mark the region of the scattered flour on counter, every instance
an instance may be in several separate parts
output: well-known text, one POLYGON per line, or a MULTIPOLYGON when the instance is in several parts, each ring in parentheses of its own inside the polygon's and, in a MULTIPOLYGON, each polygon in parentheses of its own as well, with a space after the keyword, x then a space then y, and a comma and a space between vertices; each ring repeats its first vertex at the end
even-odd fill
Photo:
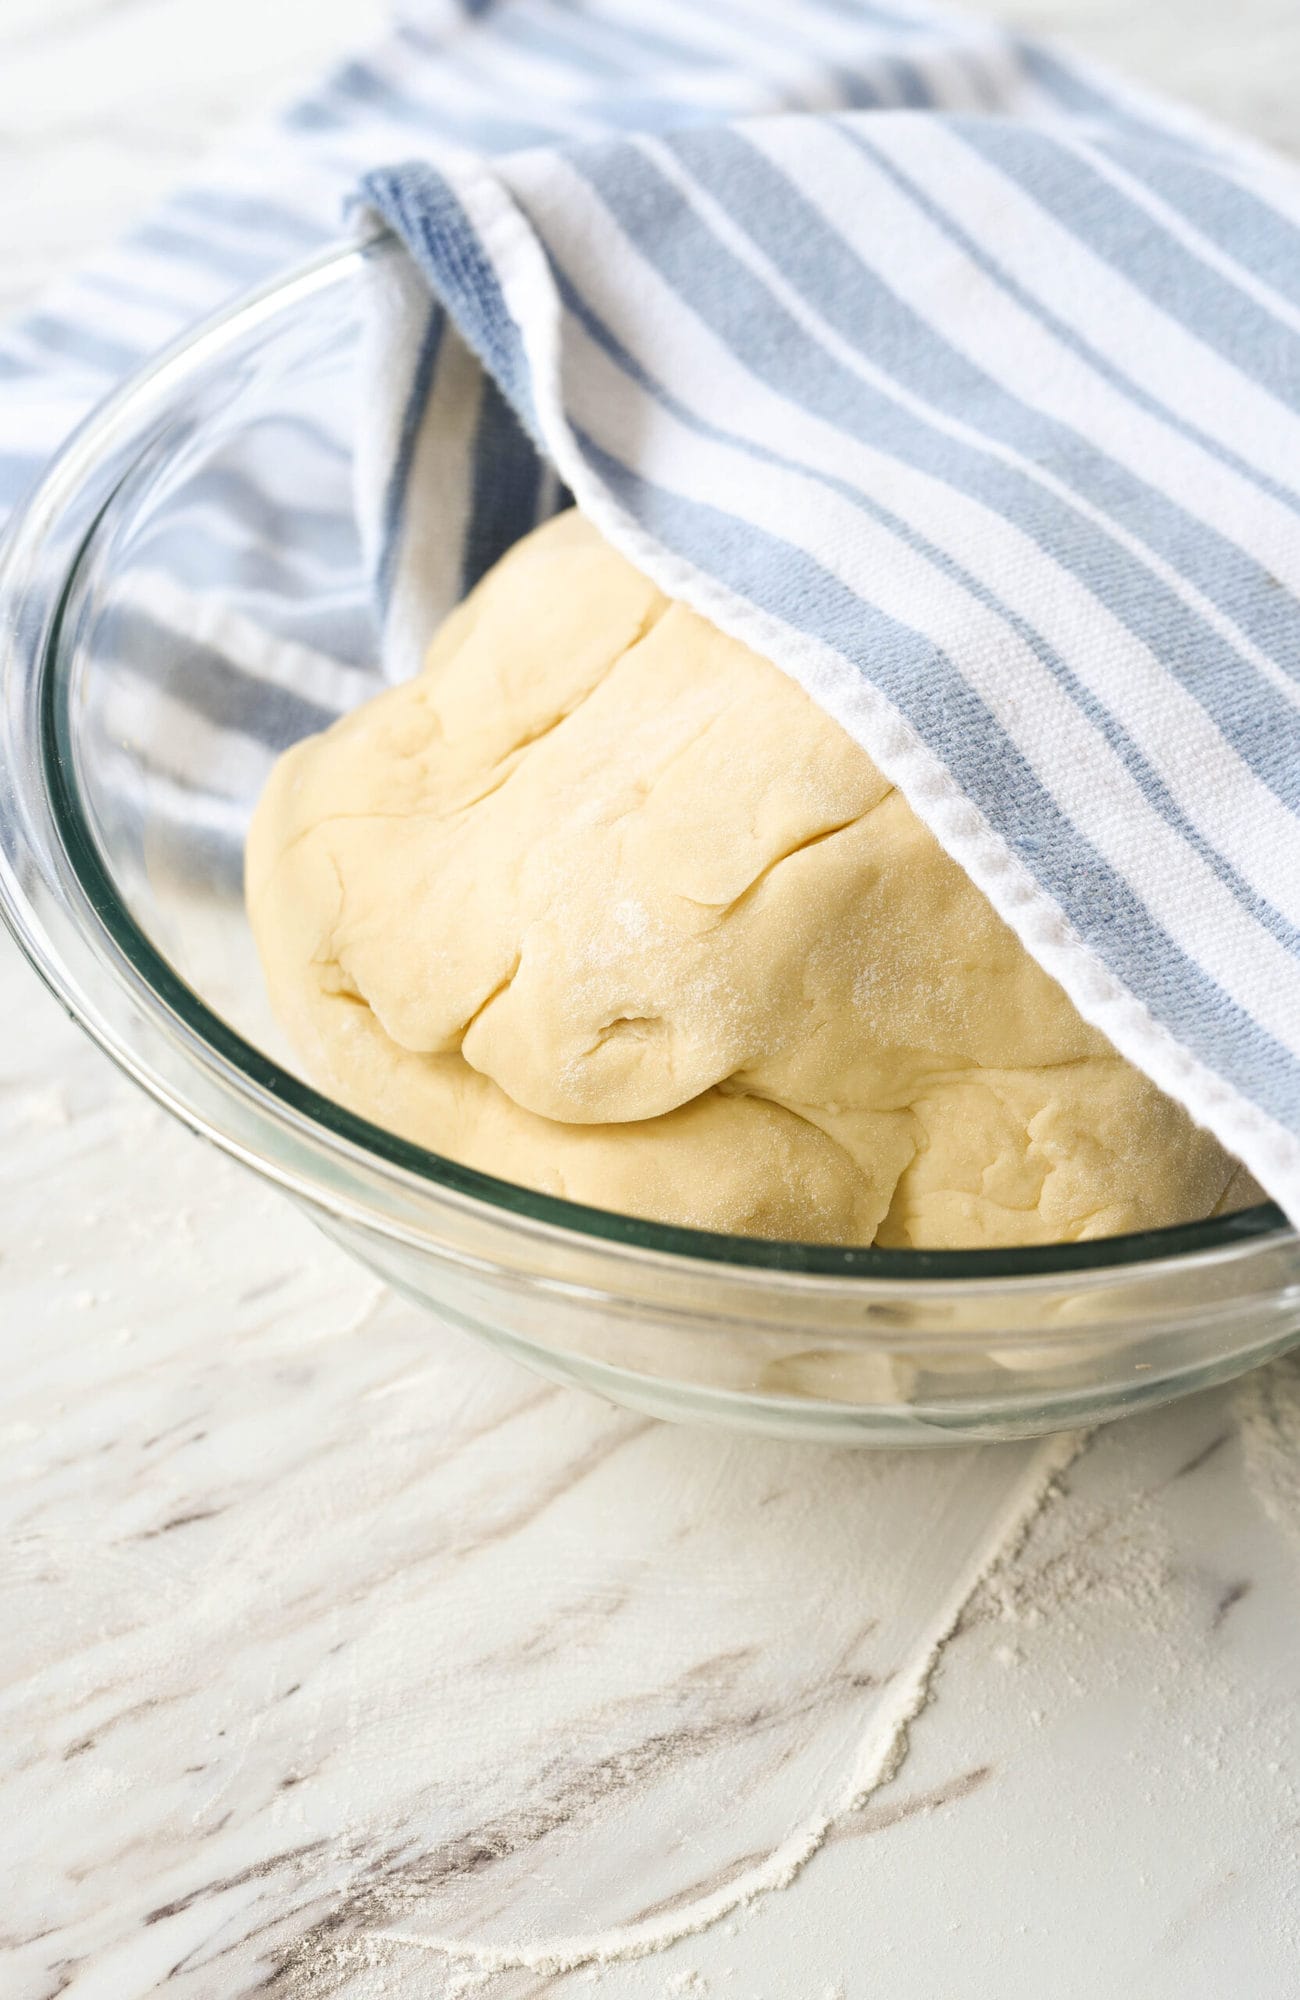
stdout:
MULTIPOLYGON (((734 1913, 791 1884, 823 1844, 836 1820, 860 1809, 899 1773, 909 1752, 911 1728, 929 1702, 936 1671, 973 1598, 1014 1560, 1062 1475, 1088 1441, 1089 1433, 1071 1433, 1045 1438, 1010 1496, 983 1549, 969 1562, 931 1622, 927 1636, 909 1665, 896 1676, 890 1695, 862 1743, 842 1794, 830 1809, 801 1826, 768 1855, 728 1883, 676 1909, 602 1932, 514 1945, 487 1945, 386 1927, 371 1933, 367 1943, 418 1949, 441 1957, 451 1970, 478 1976, 522 1970, 552 1977, 592 1965, 602 1966, 648 1957, 707 1930, 734 1913)), ((702 1985, 669 1988, 675 1994, 703 1994, 702 1985)), ((447 1991, 469 2000, 473 1985, 447 1991)))
POLYGON ((486 1985, 491 1975, 481 1970, 461 1966, 450 1969, 440 2000, 482 2000, 486 1985))
MULTIPOLYGON (((1005 1559, 976 1585, 963 1617, 971 1625, 989 1618, 1031 1630, 1047 1623, 1064 1630, 1076 1622, 1082 1605, 1101 1596, 1122 1601, 1128 1619, 1152 1634, 1164 1628, 1173 1576, 1171 1551, 1159 1530, 1156 1504, 1150 1495, 1126 1493, 1120 1501, 1076 1505, 1055 1544, 1049 1536, 1032 1567, 1016 1568, 1005 1559)), ((998 1644, 992 1657, 1008 1670, 1020 1664, 1021 1649, 1014 1642, 998 1644)))

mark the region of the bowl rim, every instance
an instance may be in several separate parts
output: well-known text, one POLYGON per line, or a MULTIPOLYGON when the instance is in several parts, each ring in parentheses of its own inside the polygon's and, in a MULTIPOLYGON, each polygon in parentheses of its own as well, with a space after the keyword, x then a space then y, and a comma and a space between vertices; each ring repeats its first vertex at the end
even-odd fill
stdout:
MULTIPOLYGON (((580 1243, 695 1266, 727 1266, 734 1272, 931 1287, 1083 1276, 1139 1266, 1151 1271, 1242 1254, 1296 1236, 1273 1202, 1196 1222, 1076 1242, 988 1249, 888 1249, 749 1237, 648 1220, 542 1193, 451 1160, 350 1112, 253 1045, 214 1012, 157 949, 119 896, 77 793, 70 712, 71 666, 63 641, 66 616, 89 551, 137 452, 93 514, 54 588, 52 609, 32 642, 23 647, 21 618, 7 619, 9 644, 0 671, 0 699, 15 673, 35 682, 39 773, 52 833, 84 903, 79 917, 99 926, 99 954, 140 1007, 182 1032, 185 1054, 256 1114, 262 1137, 309 1135, 409 1196, 414 1189, 488 1209, 494 1221, 543 1227, 580 1243)), ((362 263, 393 242, 383 233, 336 245, 236 299, 165 348, 93 409, 53 459, 7 528, 0 549, 0 591, 23 596, 58 516, 139 415, 158 414, 155 405, 262 325, 359 274, 362 263)), ((340 1206, 313 1177, 254 1153, 230 1131, 181 1101, 156 1070, 132 1056, 84 998, 8 863, 0 869, 0 914, 26 957, 80 1026, 157 1101, 249 1164, 329 1209, 340 1206)), ((16 793, 19 773, 10 771, 7 789, 16 793)))

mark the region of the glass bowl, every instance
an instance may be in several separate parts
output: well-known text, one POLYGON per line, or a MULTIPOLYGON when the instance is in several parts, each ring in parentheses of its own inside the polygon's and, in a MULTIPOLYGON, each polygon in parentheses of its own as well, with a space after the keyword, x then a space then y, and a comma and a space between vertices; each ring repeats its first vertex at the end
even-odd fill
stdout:
POLYGON ((356 373, 364 261, 398 254, 384 241, 334 250, 199 329, 105 403, 70 442, 6 537, 0 557, 0 901, 19 944, 71 1014, 155 1099, 297 1200, 328 1234, 401 1292, 547 1373, 652 1414, 810 1439, 915 1445, 1016 1437, 1103 1420, 1231 1376, 1286 1347, 1300 1332, 1300 1242, 1274 1207, 1190 1226, 1063 1247, 965 1253, 886 1252, 731 1238, 588 1209, 477 1173, 397 1139, 320 1096, 283 1046, 270 1017, 241 902, 242 844, 251 809, 276 754, 378 686, 366 577, 350 504, 354 439, 366 448, 356 373))

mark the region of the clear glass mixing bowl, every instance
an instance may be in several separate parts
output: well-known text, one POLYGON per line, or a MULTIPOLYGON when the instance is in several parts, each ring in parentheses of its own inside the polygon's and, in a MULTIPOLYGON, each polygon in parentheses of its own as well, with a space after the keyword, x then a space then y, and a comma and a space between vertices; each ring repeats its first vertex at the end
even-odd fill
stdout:
POLYGON ((197 331, 104 405, 71 441, 7 536, 0 559, 0 899, 19 944, 71 1013, 132 1076, 183 1120, 283 1188, 336 1240, 405 1294, 543 1371, 654 1414, 829 1441, 922 1444, 1017 1436, 1093 1422, 1227 1378, 1286 1347, 1300 1333, 1300 1242, 1271 1206, 1181 1229, 1046 1249, 969 1253, 886 1252, 728 1238, 594 1211, 493 1179, 411 1146, 341 1109, 311 1088, 271 1022, 240 899, 243 831, 275 753, 377 685, 365 575, 351 513, 352 439, 365 437, 356 376, 363 260, 397 254, 383 243, 334 251, 197 331))

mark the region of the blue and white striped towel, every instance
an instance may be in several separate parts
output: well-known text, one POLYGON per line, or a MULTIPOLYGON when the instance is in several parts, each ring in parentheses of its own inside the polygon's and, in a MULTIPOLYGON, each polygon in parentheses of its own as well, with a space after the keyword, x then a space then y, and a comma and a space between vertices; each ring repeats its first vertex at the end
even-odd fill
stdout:
MULTIPOLYGON (((277 178, 275 210, 233 177, 242 212, 215 186, 131 255, 202 259, 246 217, 256 232, 320 215, 319 193, 370 160, 417 153, 419 163, 370 173, 363 197, 408 244, 411 270, 376 302, 374 352, 384 398, 363 481, 363 517, 386 598, 388 655, 401 671, 435 613, 568 488, 608 535, 659 582, 783 665, 862 742, 1090 1020, 1239 1154, 1292 1216, 1300 1209, 1300 178, 1248 147, 1021 40, 906 5, 774 0, 507 0, 406 25, 372 63, 351 65, 287 119, 250 174, 277 178)), ((67 304, 44 325, 76 348, 67 304)))

